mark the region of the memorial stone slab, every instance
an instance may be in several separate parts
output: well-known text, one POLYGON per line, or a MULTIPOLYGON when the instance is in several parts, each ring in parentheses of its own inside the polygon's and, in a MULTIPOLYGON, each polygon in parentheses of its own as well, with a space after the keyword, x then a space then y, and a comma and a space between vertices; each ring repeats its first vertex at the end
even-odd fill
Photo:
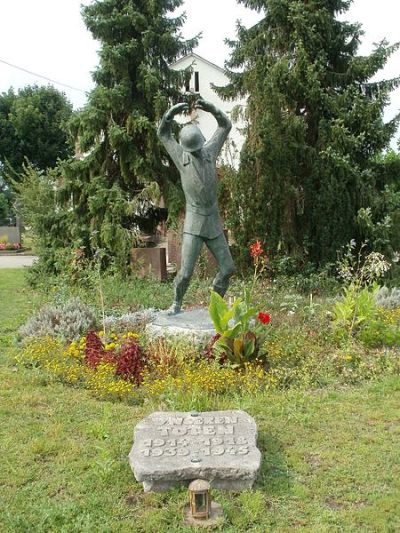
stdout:
POLYGON ((195 479, 204 479, 209 481, 212 487, 229 490, 243 490, 252 487, 260 466, 261 455, 256 445, 257 429, 254 419, 242 410, 228 410, 196 413, 184 412, 154 412, 136 425, 134 432, 134 443, 129 456, 130 465, 138 482, 142 482, 145 492, 151 491, 158 492, 170 489, 180 483, 188 484, 195 479))

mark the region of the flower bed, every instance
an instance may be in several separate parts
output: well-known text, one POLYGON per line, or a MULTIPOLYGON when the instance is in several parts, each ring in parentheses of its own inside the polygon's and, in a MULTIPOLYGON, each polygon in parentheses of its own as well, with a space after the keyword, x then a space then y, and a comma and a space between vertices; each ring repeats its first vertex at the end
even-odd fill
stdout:
POLYGON ((103 331, 94 331, 98 326, 94 311, 75 299, 58 306, 46 306, 19 331, 23 345, 17 359, 20 364, 37 365, 66 382, 86 387, 99 397, 133 402, 152 401, 177 409, 194 403, 198 407, 208 407, 214 398, 253 395, 270 389, 295 387, 318 388, 332 383, 351 384, 383 375, 400 374, 400 307, 396 291, 383 291, 378 300, 379 289, 374 285, 349 285, 341 297, 327 303, 287 292, 279 295, 259 282, 259 277, 268 262, 261 245, 257 240, 250 250, 254 263, 254 278, 242 286, 230 306, 218 293, 212 293, 209 309, 217 334, 205 347, 180 339, 150 339, 142 331, 144 324, 154 314, 154 310, 127 314, 117 318, 103 316, 103 331))
POLYGON ((98 397, 136 402, 145 398, 160 399, 169 395, 196 393, 210 395, 226 394, 230 392, 252 392, 270 386, 262 365, 247 365, 239 371, 228 365, 222 366, 216 362, 205 358, 201 359, 201 355, 182 342, 159 339, 149 343, 136 332, 129 332, 122 334, 113 333, 106 335, 102 332, 91 332, 81 338, 66 345, 59 340, 48 336, 29 340, 16 358, 17 363, 27 365, 38 366, 65 382, 74 385, 81 385, 90 390, 98 397), (185 350, 188 356, 182 356, 185 350))
POLYGON ((22 247, 20 243, 8 243, 0 242, 0 249, 1 251, 8 250, 6 251, 20 250, 22 247))
MULTIPOLYGON (((320 332, 288 323, 272 330, 263 349, 264 355, 263 360, 256 360, 237 365, 222 357, 219 349, 214 349, 218 336, 213 339, 206 348, 196 346, 181 339, 160 339, 152 340, 136 332, 114 333, 90 332, 77 340, 67 343, 50 336, 27 339, 16 359, 19 364, 39 367, 64 382, 89 389, 96 397, 133 403, 139 403, 150 400, 178 409, 185 405, 189 398, 195 399, 199 406, 207 405, 218 397, 235 397, 249 394, 253 395, 268 390, 296 387, 320 387, 333 383, 352 384, 390 374, 400 374, 400 360, 398 349, 368 349, 356 341, 342 345, 334 344, 324 329, 320 332)), ((398 315, 398 311, 390 313, 390 320, 394 320, 398 315)))
POLYGON ((10 253, 20 253, 24 251, 26 251, 25 250, 20 243, 8 243, 0 242, 0 255, 10 255, 10 253))

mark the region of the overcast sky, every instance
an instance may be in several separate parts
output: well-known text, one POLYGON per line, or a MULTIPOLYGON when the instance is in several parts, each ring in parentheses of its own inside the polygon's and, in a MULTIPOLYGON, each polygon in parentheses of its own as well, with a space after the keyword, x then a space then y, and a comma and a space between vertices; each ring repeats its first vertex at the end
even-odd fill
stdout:
MULTIPOLYGON (((70 86, 76 89, 54 84, 65 93, 76 108, 81 107, 86 101, 85 93, 92 88, 91 74, 97 63, 97 45, 85 27, 80 14, 80 5, 91 3, 83 0, 0 0, 0 92, 6 91, 12 86, 16 89, 34 83, 47 85, 47 81, 39 77, 12 67, 8 63, 70 86)), ((229 54, 229 50, 223 42, 225 37, 235 37, 235 21, 239 19, 247 26, 254 24, 258 20, 259 15, 237 4, 236 0, 185 0, 182 10, 186 10, 187 20, 183 30, 185 37, 190 37, 201 31, 204 36, 195 52, 222 67, 229 54)), ((348 20, 361 22, 365 35, 360 51, 361 55, 369 53, 374 43, 386 37, 391 44, 400 40, 400 0, 354 0, 352 7, 343 17, 348 20)), ((390 60, 378 78, 390 78, 400 74, 400 50, 390 60)), ((392 117, 400 108, 400 88, 393 94, 391 104, 386 113, 386 118, 392 117)))

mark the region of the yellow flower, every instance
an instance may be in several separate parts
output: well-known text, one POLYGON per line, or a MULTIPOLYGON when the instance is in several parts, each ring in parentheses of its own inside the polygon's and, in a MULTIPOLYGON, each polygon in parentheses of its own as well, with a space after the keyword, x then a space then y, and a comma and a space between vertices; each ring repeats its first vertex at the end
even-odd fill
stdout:
POLYGON ((114 349, 116 347, 116 343, 112 342, 108 344, 106 344, 105 349, 107 351, 114 349))

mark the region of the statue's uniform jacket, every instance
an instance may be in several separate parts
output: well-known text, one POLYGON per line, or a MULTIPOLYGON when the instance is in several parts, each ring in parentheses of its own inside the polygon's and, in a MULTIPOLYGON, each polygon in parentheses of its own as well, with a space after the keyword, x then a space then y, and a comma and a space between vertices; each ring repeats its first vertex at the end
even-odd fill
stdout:
POLYGON ((219 215, 217 199, 217 184, 216 161, 220 151, 231 129, 231 122, 225 114, 220 111, 215 115, 218 127, 211 139, 202 147, 200 154, 196 155, 185 151, 172 135, 171 127, 172 119, 168 120, 165 115, 161 122, 158 133, 161 140, 170 156, 180 173, 182 185, 186 200, 186 211, 183 232, 201 237, 205 239, 213 239, 219 236, 223 231, 221 220, 219 215))

